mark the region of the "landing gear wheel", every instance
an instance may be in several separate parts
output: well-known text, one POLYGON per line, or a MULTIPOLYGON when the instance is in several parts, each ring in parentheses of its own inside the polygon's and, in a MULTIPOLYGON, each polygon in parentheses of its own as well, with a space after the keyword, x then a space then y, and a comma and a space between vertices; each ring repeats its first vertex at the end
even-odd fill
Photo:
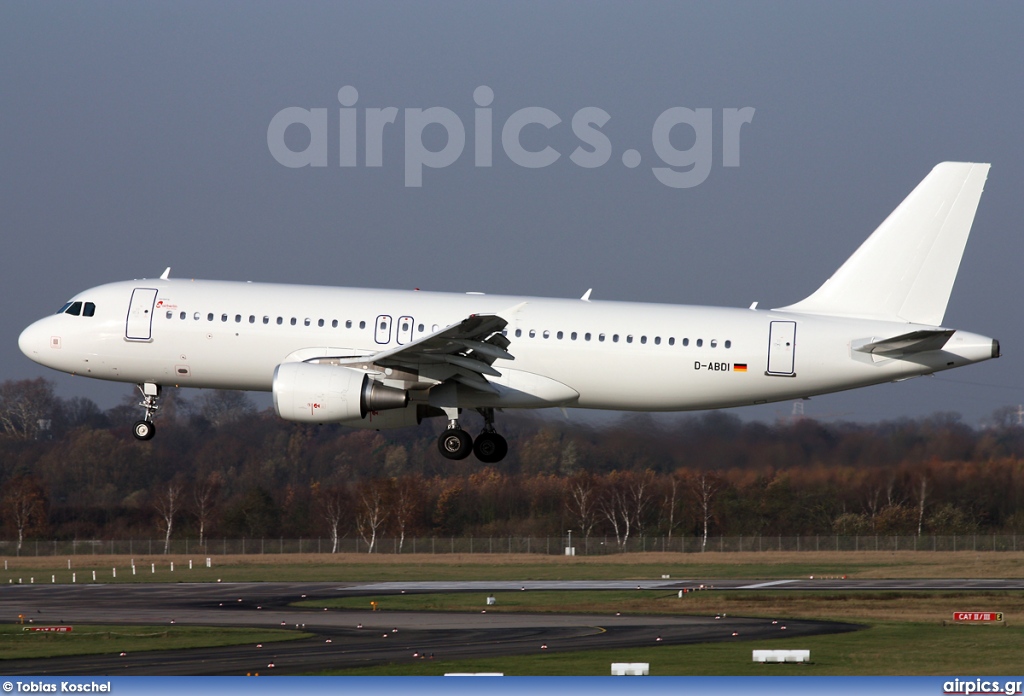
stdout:
POLYGON ((476 438, 473 448, 474 453, 479 460, 484 463, 496 463, 502 460, 506 455, 508 451, 508 445, 506 439, 498 433, 485 431, 476 438))
POLYGON ((133 426, 133 434, 135 438, 141 441, 147 441, 153 438, 155 434, 155 427, 152 422, 144 420, 139 420, 133 426))
POLYGON ((438 448, 440 452, 446 459, 457 460, 465 459, 473 450, 473 440, 471 436, 463 430, 455 428, 449 429, 442 433, 438 439, 438 448))

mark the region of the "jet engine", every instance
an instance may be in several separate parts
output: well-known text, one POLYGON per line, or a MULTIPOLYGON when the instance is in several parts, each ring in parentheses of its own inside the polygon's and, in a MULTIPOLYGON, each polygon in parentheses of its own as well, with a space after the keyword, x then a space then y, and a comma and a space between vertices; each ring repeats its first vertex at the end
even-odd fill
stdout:
POLYGON ((406 390, 386 386, 370 378, 365 372, 345 367, 298 362, 281 364, 275 370, 272 389, 275 409, 280 418, 292 421, 320 423, 346 421, 364 418, 369 412, 403 408, 408 405, 409 396, 406 390))

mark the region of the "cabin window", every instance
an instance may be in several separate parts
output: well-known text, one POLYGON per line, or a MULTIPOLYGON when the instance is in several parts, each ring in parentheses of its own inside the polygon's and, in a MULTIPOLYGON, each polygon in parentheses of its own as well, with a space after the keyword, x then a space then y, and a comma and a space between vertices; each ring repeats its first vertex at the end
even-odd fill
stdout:
POLYGON ((214 321, 214 314, 212 313, 208 313, 207 318, 208 321, 210 322, 214 321))
POLYGON ((572 332, 570 335, 570 339, 574 341, 577 340, 577 332, 572 332))
MULTIPOLYGON (((424 324, 420 323, 417 329, 420 333, 424 332, 424 324)), ((505 331, 503 331, 503 335, 506 335, 505 331)))
POLYGON ((322 327, 325 325, 325 321, 323 319, 319 319, 318 322, 318 327, 322 327))
POLYGON ((179 315, 179 317, 181 320, 185 320, 187 315, 186 312, 182 311, 181 311, 179 315))
POLYGON ((640 339, 641 344, 646 344, 647 342, 647 337, 645 336, 641 336, 641 341, 640 339))
MULTIPOLYGON (((173 317, 173 312, 169 310, 166 313, 166 318, 168 319, 172 319, 173 317)), ((69 312, 70 314, 70 309, 69 312)))
POLYGON ((517 338, 522 336, 522 330, 520 329, 516 329, 515 334, 515 335, 517 338))
POLYGON ((345 323, 345 328, 350 329, 352 328, 352 322, 351 320, 347 320, 345 323))
POLYGON ((668 340, 668 345, 673 346, 675 345, 675 339, 674 337, 670 337, 668 340))
POLYGON ((612 341, 617 343, 619 340, 619 335, 617 334, 613 334, 612 339, 612 341))
POLYGON ((604 342, 605 340, 605 335, 604 333, 600 333, 598 338, 599 342, 604 342))
POLYGON ((279 316, 276 320, 277 325, 282 325, 283 323, 283 317, 279 316))
POLYGON ((308 327, 309 326, 311 325, 311 319, 307 317, 307 318, 304 319, 304 326, 308 327))
POLYGON ((529 337, 531 338, 535 338, 536 336, 536 330, 532 329, 529 332, 529 337))
POLYGON ((221 318, 222 322, 227 322, 228 320, 228 316, 225 312, 225 314, 222 314, 221 318))
POLYGON ((689 339, 687 338, 683 338, 682 340, 682 344, 684 347, 689 345, 689 339))
POLYGON ((198 312, 194 312, 193 318, 195 321, 199 321, 201 318, 201 314, 198 312))
POLYGON ((631 344, 633 341, 633 336, 631 335, 627 335, 626 342, 631 344))
POLYGON ((250 315, 249 318, 249 323, 251 324, 255 324, 256 319, 255 315, 250 315))
POLYGON ((712 339, 710 342, 710 347, 712 348, 716 348, 717 346, 717 339, 712 339))
POLYGON ((364 321, 360 321, 359 324, 359 328, 361 329, 365 329, 366 327, 366 322, 364 321))
POLYGON ((703 343, 703 339, 697 339, 696 342, 696 346, 698 347, 702 347, 703 343))
POLYGON ((655 345, 660 345, 661 343, 661 337, 655 337, 654 340, 655 345))
POLYGON ((584 340, 586 341, 590 341, 591 339, 591 334, 588 332, 584 334, 584 340))
POLYGON ((550 337, 550 331, 548 330, 544 330, 543 333, 543 338, 547 339, 548 338, 550 337))
POLYGON ((236 314, 235 317, 235 322, 237 323, 241 323, 242 319, 242 317, 240 314, 236 314))
POLYGON ((336 320, 332 320, 332 328, 338 328, 339 323, 338 320, 334 319, 336 320))
POLYGON ((290 320, 290 325, 295 326, 297 323, 297 318, 293 317, 290 320))
POLYGON ((270 321, 270 317, 265 315, 264 317, 263 315, 263 323, 264 325, 268 325, 270 321))
POLYGON ((731 347, 731 340, 727 340, 724 342, 724 346, 726 349, 730 349, 731 347))

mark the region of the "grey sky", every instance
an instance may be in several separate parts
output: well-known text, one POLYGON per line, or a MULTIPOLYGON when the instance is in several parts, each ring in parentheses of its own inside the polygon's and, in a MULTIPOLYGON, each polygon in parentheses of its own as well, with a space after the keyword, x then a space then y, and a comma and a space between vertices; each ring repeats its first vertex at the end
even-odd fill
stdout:
MULTIPOLYGON (((814 399, 805 406, 808 415, 870 420, 957 410, 973 422, 1000 406, 1024 402, 1024 330, 1017 311, 1021 279, 1022 92, 1024 7, 1018 3, 527 3, 7 3, 0 6, 0 201, 4 245, 0 278, 6 298, 0 326, 0 379, 46 376, 57 380, 62 396, 85 395, 108 407, 130 389, 56 374, 26 360, 16 348, 19 330, 82 289, 108 281, 158 275, 168 264, 176 276, 577 297, 592 286, 595 298, 734 306, 781 306, 814 291, 939 160, 987 161, 993 165, 944 323, 1001 339, 1004 358, 932 378, 814 399), (404 187, 403 116, 385 130, 383 167, 359 167, 338 167, 338 90, 348 84, 358 89, 360 142, 365 109, 446 107, 466 124, 467 146, 453 166, 424 170, 422 188, 404 187), (676 190, 657 182, 651 125, 666 108, 713 109, 713 166, 704 183, 676 190), (268 151, 267 128, 276 112, 291 106, 328 109, 329 166, 286 169, 268 151), (562 155, 551 167, 519 167, 501 151, 501 126, 514 111, 545 106, 563 120, 548 132, 537 124, 522 131, 529 150, 550 145, 562 155), (570 126, 573 113, 597 106, 612 117, 601 129, 613 146, 609 163, 587 170, 568 159, 580 142, 570 126), (493 167, 474 167, 474 90, 483 84, 493 89, 493 167), (741 130, 740 167, 722 167, 722 111, 755 107, 754 120, 741 130), (639 150, 643 162, 632 170, 621 162, 625 149, 639 150)), ((774 418, 787 404, 740 411, 745 417, 774 418)), ((686 150, 694 136, 681 126, 672 133, 673 146, 686 150)), ((434 150, 444 146, 443 130, 433 125, 424 138, 434 150)), ((293 126, 287 142, 298 150, 305 145, 293 126)))

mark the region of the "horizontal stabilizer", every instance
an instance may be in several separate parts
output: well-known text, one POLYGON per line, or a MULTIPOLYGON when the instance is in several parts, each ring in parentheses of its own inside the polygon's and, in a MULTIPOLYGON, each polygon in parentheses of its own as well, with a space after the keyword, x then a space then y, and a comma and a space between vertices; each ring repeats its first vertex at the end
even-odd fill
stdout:
POLYGON ((920 330, 858 346, 853 350, 880 355, 904 355, 939 350, 943 348, 955 331, 951 329, 945 330, 920 330))
POLYGON ((937 165, 838 270, 814 293, 800 302, 780 309, 787 311, 903 322, 940 326, 942 321, 989 170, 990 164, 946 162, 937 165))

